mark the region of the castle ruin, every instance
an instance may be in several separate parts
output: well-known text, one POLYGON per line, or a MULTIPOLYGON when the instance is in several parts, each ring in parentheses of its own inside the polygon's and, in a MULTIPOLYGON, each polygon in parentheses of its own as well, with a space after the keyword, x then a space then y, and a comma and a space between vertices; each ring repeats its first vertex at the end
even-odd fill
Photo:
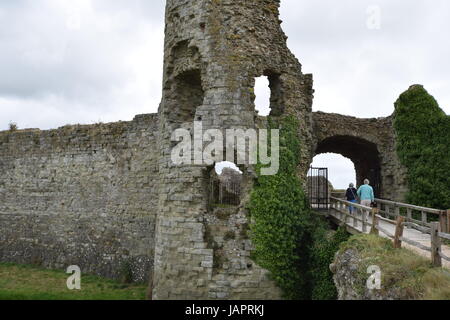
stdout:
POLYGON ((203 129, 254 128, 265 127, 266 119, 255 112, 255 78, 265 76, 269 78, 271 116, 294 115, 299 121, 298 136, 303 146, 298 175, 304 181, 313 156, 329 152, 339 153, 354 161, 359 184, 366 176, 377 182, 379 196, 384 197, 384 190, 389 190, 389 198, 401 201, 406 191, 405 170, 399 163, 395 150, 395 136, 391 117, 376 119, 359 119, 335 114, 313 113, 313 76, 302 72, 302 66, 288 48, 279 17, 280 0, 167 0, 162 100, 157 114, 139 115, 132 121, 107 124, 67 126, 54 130, 25 130, 0 132, 0 261, 39 264, 46 267, 63 269, 70 265, 79 265, 83 271, 117 279, 123 266, 129 266, 135 281, 149 281, 153 299, 279 299, 281 293, 266 271, 251 261, 252 244, 247 232, 250 222, 245 207, 254 179, 254 168, 248 164, 241 167, 243 172, 241 204, 226 214, 219 214, 210 205, 210 183, 212 166, 201 165, 177 166, 171 162, 172 132, 181 127, 193 131, 194 121, 202 121, 203 129))

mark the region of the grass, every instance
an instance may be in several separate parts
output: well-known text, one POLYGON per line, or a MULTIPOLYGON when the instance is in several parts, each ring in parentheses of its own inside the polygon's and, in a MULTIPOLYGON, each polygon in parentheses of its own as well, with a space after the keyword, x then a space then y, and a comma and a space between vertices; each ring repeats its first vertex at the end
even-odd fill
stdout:
POLYGON ((367 278, 366 268, 371 265, 376 265, 380 267, 382 272, 382 290, 390 288, 397 288, 402 291, 402 295, 405 299, 418 300, 450 300, 450 271, 443 268, 434 268, 431 264, 429 259, 422 257, 407 249, 394 249, 391 241, 374 235, 358 235, 353 237, 343 244, 340 250, 342 252, 351 248, 356 249, 359 253, 363 262, 360 266, 359 272, 363 280, 367 278))
POLYGON ((146 295, 147 286, 143 284, 122 284, 118 282, 91 275, 81 275, 81 290, 68 290, 66 282, 70 274, 66 274, 64 271, 48 270, 33 266, 10 264, 0 264, 0 300, 144 300, 146 295))

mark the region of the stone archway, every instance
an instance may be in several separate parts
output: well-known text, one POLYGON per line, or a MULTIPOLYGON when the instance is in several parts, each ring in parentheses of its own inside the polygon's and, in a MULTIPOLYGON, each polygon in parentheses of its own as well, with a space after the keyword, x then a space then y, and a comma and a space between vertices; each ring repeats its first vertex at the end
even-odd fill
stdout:
POLYGON ((375 195, 379 198, 382 192, 381 170, 380 153, 377 147, 374 143, 368 141, 354 136, 333 136, 323 140, 318 143, 315 153, 315 155, 326 153, 333 153, 340 154, 349 159, 354 163, 355 167, 357 182, 358 185, 362 185, 365 178, 367 178, 371 181, 371 185, 374 187, 375 195))
POLYGON ((355 165, 358 184, 362 184, 365 177, 371 181, 371 185, 375 187, 376 196, 381 198, 402 201, 407 190, 405 169, 400 164, 396 153, 395 134, 392 123, 392 117, 365 119, 342 115, 319 112, 313 112, 312 117, 312 131, 313 141, 311 147, 311 159, 318 154, 329 153, 335 153, 340 154, 352 160, 355 165))

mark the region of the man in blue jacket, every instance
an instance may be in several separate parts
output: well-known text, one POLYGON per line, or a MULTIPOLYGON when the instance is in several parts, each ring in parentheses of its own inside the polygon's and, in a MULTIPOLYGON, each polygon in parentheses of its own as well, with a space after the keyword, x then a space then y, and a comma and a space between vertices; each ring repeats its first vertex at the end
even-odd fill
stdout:
MULTIPOLYGON (((355 187, 354 189, 354 184, 352 183, 350 183, 349 187, 346 192, 346 198, 348 202, 357 203, 357 191, 355 187)), ((353 206, 349 206, 349 213, 352 214, 353 210, 353 206)))
POLYGON ((367 179, 364 180, 364 185, 363 185, 359 188, 357 192, 358 196, 361 200, 361 205, 365 206, 370 207, 373 201, 374 203, 375 199, 373 188, 369 185, 370 181, 367 179))

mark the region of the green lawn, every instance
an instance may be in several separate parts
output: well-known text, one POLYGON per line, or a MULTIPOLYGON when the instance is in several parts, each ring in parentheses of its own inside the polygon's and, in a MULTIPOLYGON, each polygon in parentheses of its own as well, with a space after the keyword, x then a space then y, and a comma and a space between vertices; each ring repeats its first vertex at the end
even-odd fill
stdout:
POLYGON ((0 264, 0 300, 144 300, 146 295, 147 285, 143 284, 125 284, 95 276, 81 274, 81 290, 68 290, 66 282, 70 274, 67 274, 63 271, 47 270, 33 266, 26 266, 11 264, 0 264))

